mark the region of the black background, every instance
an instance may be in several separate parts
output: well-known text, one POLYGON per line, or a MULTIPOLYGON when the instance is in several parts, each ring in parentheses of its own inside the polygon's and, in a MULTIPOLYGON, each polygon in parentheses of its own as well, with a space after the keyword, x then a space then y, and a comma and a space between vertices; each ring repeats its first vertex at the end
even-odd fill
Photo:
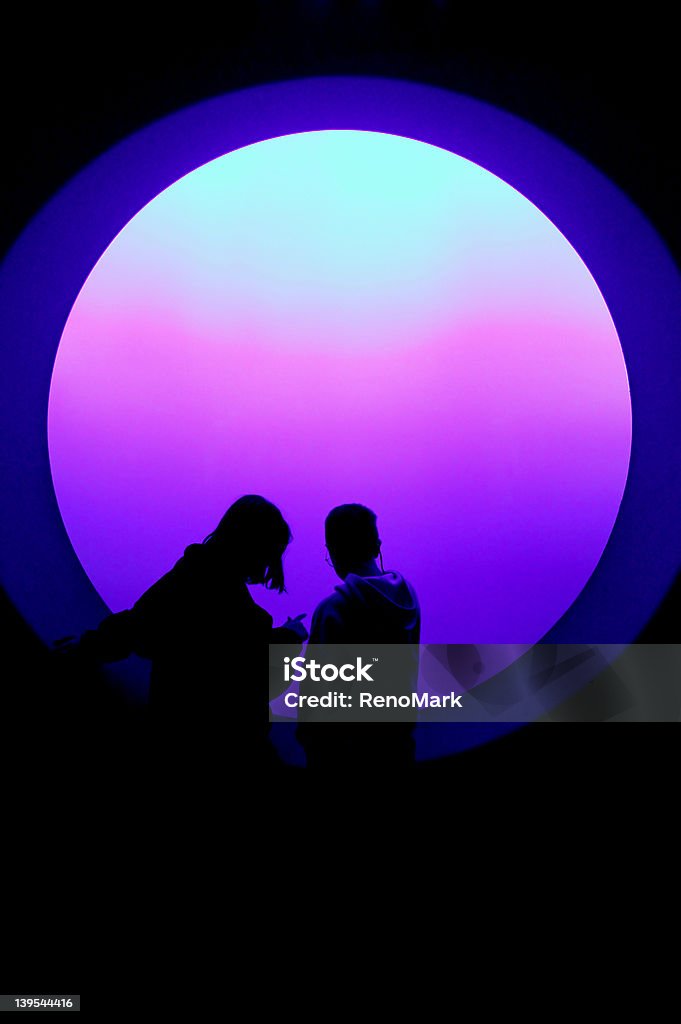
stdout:
POLYGON ((478 97, 525 118, 562 139, 607 174, 643 209, 677 255, 681 244, 678 193, 680 162, 677 125, 678 67, 676 40, 662 21, 638 13, 636 21, 559 8, 541 18, 491 12, 474 25, 466 15, 466 6, 454 3, 276 3, 258 1, 223 8, 221 20, 160 12, 152 28, 109 8, 67 24, 62 11, 51 25, 25 26, 3 53, 3 244, 10 242, 40 205, 86 163, 131 132, 168 113, 209 96, 263 82, 320 74, 369 74, 428 82, 478 97))
MULTIPOLYGON (((38 11, 28 13, 6 38, 2 77, 2 252, 38 210, 78 169, 133 131, 181 107, 229 90, 275 80, 322 74, 380 75, 426 82, 472 95, 525 118, 570 145, 619 185, 646 214, 681 263, 681 210, 679 205, 678 74, 675 34, 662 21, 639 12, 636 19, 556 7, 526 18, 514 10, 501 19, 491 6, 475 25, 462 5, 451 3, 250 3, 221 8, 219 14, 168 8, 145 26, 138 15, 112 8, 90 9, 68 25, 61 9, 46 22, 38 11)), ((3 725, 4 781, 15 823, 27 838, 3 879, 29 885, 33 898, 53 905, 102 852, 88 846, 89 821, 118 820, 117 853, 125 864, 130 862, 133 826, 114 816, 129 794, 123 746, 116 741, 117 711, 94 707, 85 682, 56 680, 40 645, 3 596, 0 609, 5 664, 3 725)), ((475 751, 416 769, 419 799, 437 792, 478 807, 485 816, 513 815, 534 798, 543 807, 577 808, 586 798, 609 818, 613 805, 643 809, 678 770, 676 731, 666 726, 623 726, 609 729, 576 726, 530 727, 475 751)), ((673 591, 640 639, 659 643, 678 641, 678 601, 673 591)), ((266 815, 268 804, 254 770, 241 776, 240 787, 252 787, 266 815)), ((267 785, 300 786, 286 774, 267 785)), ((36 933, 29 928, 30 956, 36 961, 36 933)))

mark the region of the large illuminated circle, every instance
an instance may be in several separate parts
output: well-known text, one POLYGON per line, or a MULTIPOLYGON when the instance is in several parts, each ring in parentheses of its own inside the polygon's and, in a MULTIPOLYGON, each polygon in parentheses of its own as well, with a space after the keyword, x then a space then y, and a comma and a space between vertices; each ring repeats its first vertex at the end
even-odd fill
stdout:
POLYGON ((92 271, 69 316, 57 355, 50 394, 49 447, 55 489, 67 531, 87 574, 111 608, 125 608, 173 563, 189 540, 204 537, 240 493, 261 492, 280 505, 296 536, 286 560, 287 595, 258 595, 276 615, 309 612, 337 581, 323 559, 323 516, 342 501, 362 501, 378 511, 385 557, 411 579, 422 601, 424 642, 531 643, 540 639, 572 603, 597 565, 617 516, 629 464, 631 419, 627 374, 613 321, 592 275, 568 241, 533 204, 491 172, 441 148, 381 132, 330 131, 288 135, 240 149, 195 170, 155 198, 120 233, 92 271))

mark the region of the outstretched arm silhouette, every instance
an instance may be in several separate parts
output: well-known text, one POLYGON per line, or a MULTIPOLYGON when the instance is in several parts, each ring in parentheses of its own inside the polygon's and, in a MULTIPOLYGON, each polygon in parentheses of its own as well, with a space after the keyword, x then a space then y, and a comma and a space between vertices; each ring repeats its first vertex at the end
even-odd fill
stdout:
POLYGON ((173 616, 178 597, 174 576, 177 566, 150 587, 134 605, 131 609, 110 615, 104 619, 96 629, 87 631, 80 637, 80 648, 83 653, 103 662, 110 662, 125 659, 133 653, 145 658, 153 657, 157 643, 163 631, 163 627, 173 616))

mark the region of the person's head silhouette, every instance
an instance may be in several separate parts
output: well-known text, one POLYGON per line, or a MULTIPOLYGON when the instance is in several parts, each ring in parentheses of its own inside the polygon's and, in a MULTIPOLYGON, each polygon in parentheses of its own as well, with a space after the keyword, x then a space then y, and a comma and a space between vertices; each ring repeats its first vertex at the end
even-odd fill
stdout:
POLYGON ((380 570, 376 562, 380 555, 381 543, 377 529, 375 512, 360 504, 346 504, 333 508, 325 519, 325 541, 331 562, 338 576, 343 580, 351 573, 364 576, 379 575, 382 571, 382 563, 380 570))
POLYGON ((203 542, 208 545, 249 583, 263 584, 269 589, 284 590, 283 554, 292 538, 290 529, 276 505, 257 495, 245 495, 231 505, 216 528, 203 542))

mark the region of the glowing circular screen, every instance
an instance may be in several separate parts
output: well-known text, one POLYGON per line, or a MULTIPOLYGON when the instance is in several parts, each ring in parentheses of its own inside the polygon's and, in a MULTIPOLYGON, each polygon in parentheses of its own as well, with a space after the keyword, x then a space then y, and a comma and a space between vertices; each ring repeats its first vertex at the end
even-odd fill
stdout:
POLYGON ((429 144, 377 132, 332 130, 282 136, 239 149, 200 167, 161 193, 127 224, 95 265, 71 312, 56 356, 49 401, 49 451, 56 494, 68 535, 92 583, 114 611, 128 606, 177 560, 186 545, 207 535, 236 496, 260 492, 280 506, 295 535, 286 557, 287 595, 257 594, 276 617, 308 611, 338 582, 324 560, 323 517, 336 504, 358 500, 377 511, 386 567, 397 568, 412 581, 421 598, 425 642, 534 643, 562 616, 594 571, 616 519, 627 476, 631 443, 631 409, 626 367, 616 330, 600 291, 580 256, 540 210, 504 181, 469 160, 429 144))

